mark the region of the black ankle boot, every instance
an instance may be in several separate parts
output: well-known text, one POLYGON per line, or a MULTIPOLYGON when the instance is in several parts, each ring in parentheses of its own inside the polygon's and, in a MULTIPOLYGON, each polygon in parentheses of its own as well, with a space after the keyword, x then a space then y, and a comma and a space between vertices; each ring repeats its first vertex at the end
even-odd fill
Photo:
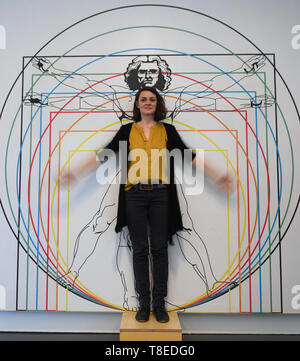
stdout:
POLYGON ((149 320, 150 312, 150 305, 148 304, 142 304, 139 308, 139 309, 136 315, 136 320, 139 322, 147 322, 149 320))
POLYGON ((160 305, 154 305, 153 312, 155 316, 157 321, 163 323, 167 323, 169 320, 169 316, 166 310, 164 305, 162 304, 160 305))

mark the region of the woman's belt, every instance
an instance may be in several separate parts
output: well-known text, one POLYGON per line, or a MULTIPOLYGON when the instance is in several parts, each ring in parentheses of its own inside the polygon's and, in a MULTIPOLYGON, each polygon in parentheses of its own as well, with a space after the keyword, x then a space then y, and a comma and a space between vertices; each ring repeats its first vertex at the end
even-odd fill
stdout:
POLYGON ((163 189, 168 188, 168 185, 166 184, 142 184, 140 183, 133 186, 140 190, 145 190, 147 191, 157 189, 163 189))

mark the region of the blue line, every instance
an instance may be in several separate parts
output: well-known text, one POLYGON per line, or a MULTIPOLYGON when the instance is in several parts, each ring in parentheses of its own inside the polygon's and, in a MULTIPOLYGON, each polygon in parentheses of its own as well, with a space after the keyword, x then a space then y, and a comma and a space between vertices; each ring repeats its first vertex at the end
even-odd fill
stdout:
MULTIPOLYGON (((57 84, 49 94, 50 95, 66 80, 74 74, 91 64, 108 57, 126 52, 142 51, 149 50, 167 51, 183 55, 189 56, 196 59, 206 63, 211 66, 217 69, 230 78, 236 84, 240 87, 249 95, 250 99, 254 100, 246 89, 229 74, 225 72, 221 69, 215 65, 206 60, 202 59, 197 56, 189 54, 175 50, 156 48, 140 48, 138 49, 131 49, 123 50, 111 53, 112 54, 105 55, 91 61, 77 69, 70 74, 57 84)), ((269 123, 265 115, 260 108, 259 109, 269 128, 276 147, 276 149, 278 156, 280 175, 280 186, 279 199, 277 211, 272 225, 270 231, 264 244, 263 249, 270 236, 275 225, 276 220, 278 216, 279 209, 281 201, 282 191, 282 173, 281 160, 279 151, 275 136, 269 123)), ((18 157, 17 166, 17 180, 18 178, 20 163, 20 159, 25 138, 26 138, 29 128, 38 111, 42 106, 49 96, 45 98, 45 99, 39 107, 33 116, 27 128, 23 138, 18 157)), ((18 182, 16 181, 17 196, 20 212, 21 217, 26 230, 34 246, 35 246, 29 233, 24 220, 19 199, 19 195, 18 182)), ((258 255, 252 260, 251 264, 254 262, 258 255)), ((242 274, 246 272, 245 269, 242 274)))
MULTIPOLYGON (((52 91, 49 95, 53 93, 55 89, 73 74, 83 68, 94 62, 107 57, 108 56, 103 56, 88 63, 75 71, 68 76, 59 83, 52 91)), ((237 84, 243 89, 244 89, 247 94, 249 94, 249 92, 247 91, 227 73, 210 63, 193 55, 185 54, 207 63, 215 67, 220 70, 226 75, 228 76, 237 84)), ((278 155, 279 155, 279 153, 278 147, 273 133, 268 121, 267 120, 265 116, 260 109, 261 112, 267 123, 270 130, 276 146, 278 155)), ((279 205, 277 211, 277 212, 270 232, 266 241, 267 241, 271 233, 275 223, 279 209, 279 205)), ((280 177, 282 180, 282 176, 281 165, 280 156, 279 156, 280 170, 280 177)), ((282 183, 281 181, 280 186, 280 195, 279 200, 281 199, 282 183)), ((18 175, 19 167, 19 158, 18 161, 17 173, 18 175)), ((33 117, 29 125, 31 124, 37 112, 36 112, 33 117)), ((121 51, 114 53, 109 55, 109 56, 115 54, 121 53, 121 51)), ((26 137, 28 131, 28 127, 27 129, 24 138, 26 137)), ((21 216, 24 224, 24 222, 22 213, 21 211, 21 216)), ((147 49, 139 49, 142 50, 151 50, 146 48, 147 49)), ((135 51, 138 49, 133 49, 131 51, 135 51)), ((21 151, 23 146, 23 142, 21 148, 20 153, 21 151)), ((256 256, 252 262, 256 259, 257 256, 256 256)), ((173 51, 178 53, 180 52, 177 51, 173 51)), ((155 49, 157 50, 162 50, 162 49, 155 49)), ((164 50, 168 51, 169 50, 165 49, 164 50)), ((126 51, 130 51, 130 50, 124 50, 126 51)), ((39 107, 40 108, 44 102, 39 107)), ((19 153, 19 157, 20 159, 20 155, 19 153)), ((17 184, 17 188, 18 190, 18 186, 17 184)), ((250 98, 252 99, 251 95, 250 98)), ((20 203, 19 206, 20 208, 20 203)))

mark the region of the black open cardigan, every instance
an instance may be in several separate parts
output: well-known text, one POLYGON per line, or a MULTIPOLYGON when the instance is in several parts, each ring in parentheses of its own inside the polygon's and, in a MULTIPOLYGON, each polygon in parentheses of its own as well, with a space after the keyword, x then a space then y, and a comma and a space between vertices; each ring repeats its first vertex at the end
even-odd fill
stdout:
MULTIPOLYGON (((170 158, 170 184, 168 188, 169 194, 169 201, 168 234, 170 243, 172 243, 172 236, 178 231, 184 229, 182 221, 182 217, 179 204, 176 185, 174 182, 174 159, 170 158)), ((127 141, 127 154, 122 158, 128 161, 129 147, 129 136, 133 122, 126 124, 122 125, 114 137, 105 148, 113 150, 115 153, 119 151, 119 141, 127 141)), ((169 151, 176 148, 180 150, 183 154, 184 150, 189 148, 185 145, 174 126, 170 124, 162 122, 165 127, 167 135, 167 144, 166 146, 169 151)), ((115 229, 116 233, 120 232, 123 227, 127 225, 125 206, 125 182, 121 182, 120 186, 118 203, 117 222, 115 229)), ((196 154, 192 151, 192 160, 196 154)))

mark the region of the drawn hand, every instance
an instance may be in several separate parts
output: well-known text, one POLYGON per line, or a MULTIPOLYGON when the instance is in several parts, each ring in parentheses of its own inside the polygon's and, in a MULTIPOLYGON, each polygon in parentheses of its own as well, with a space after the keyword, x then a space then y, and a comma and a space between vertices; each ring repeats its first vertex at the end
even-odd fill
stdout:
POLYGON ((246 103, 241 103, 242 110, 243 109, 256 108, 260 108, 269 107, 274 105, 275 101, 274 97, 273 97, 269 95, 258 95, 255 97, 255 101, 254 99, 248 99, 248 102, 246 103))
POLYGON ((261 55, 257 56, 252 56, 249 60, 244 63, 243 69, 247 75, 248 74, 250 76, 254 74, 259 70, 265 65, 265 60, 266 60, 265 56, 261 55))

